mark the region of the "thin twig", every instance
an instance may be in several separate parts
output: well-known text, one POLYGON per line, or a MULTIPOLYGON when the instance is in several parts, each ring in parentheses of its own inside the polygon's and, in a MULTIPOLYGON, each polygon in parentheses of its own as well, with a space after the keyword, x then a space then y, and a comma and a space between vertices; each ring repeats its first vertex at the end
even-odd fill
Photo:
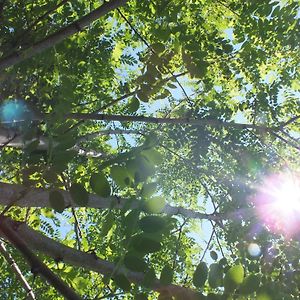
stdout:
POLYGON ((241 17, 240 14, 239 14, 233 10, 226 4, 222 1, 221 0, 217 0, 219 1, 215 1, 226 8, 234 14, 239 17, 241 17))
POLYGON ((24 276, 23 275, 19 267, 12 256, 11 255, 7 250, 3 242, 1 240, 0 242, 0 252, 3 256, 16 275, 21 284, 25 290, 27 294, 27 299, 35 300, 36 299, 33 291, 31 287, 24 276))
POLYGON ((180 241, 183 229, 183 228, 187 222, 188 219, 184 219, 183 223, 181 224, 179 228, 179 232, 176 244, 176 249, 174 255, 173 264, 172 269, 175 270, 176 260, 178 253, 180 245, 180 241))
POLYGON ((0 150, 2 150, 4 148, 14 140, 18 135, 15 133, 14 133, 13 137, 12 137, 9 139, 4 143, 0 146, 0 150))
POLYGON ((279 139, 290 146, 298 150, 299 152, 300 150, 300 146, 296 145, 293 143, 289 141, 283 137, 279 135, 279 134, 275 132, 271 132, 271 134, 275 136, 275 137, 279 139))
POLYGON ((284 123, 280 125, 280 128, 286 127, 288 125, 299 119, 300 119, 300 115, 296 116, 295 116, 290 119, 284 123))
MULTIPOLYGON (((136 94, 140 91, 142 91, 142 89, 141 88, 134 91, 130 92, 115 99, 109 102, 98 109, 97 109, 92 113, 98 113, 102 112, 116 104, 123 100, 136 94)), ((183 72, 176 75, 174 75, 171 77, 166 78, 162 80, 162 83, 167 82, 175 76, 176 78, 182 76, 186 74, 188 72, 183 72)), ((80 121, 71 126, 70 128, 65 131, 68 132, 76 128, 80 125, 86 121, 84 120, 80 120, 80 121)), ((94 103, 92 102, 97 102, 100 100, 96 100, 88 103, 89 104, 94 103)), ((82 104, 85 105, 87 105, 87 103, 86 103, 82 104)), ((82 105, 81 103, 80 106, 82 106, 82 105)))
POLYGON ((209 248, 213 238, 213 236, 215 232, 215 226, 213 226, 212 232, 208 242, 207 241, 207 245, 200 260, 200 261, 204 261, 203 260, 209 248))
MULTIPOLYGON (((140 33, 131 23, 125 16, 118 7, 117 10, 118 12, 125 21, 134 32, 143 42, 151 51, 154 55, 155 54, 158 58, 163 60, 156 52, 147 41, 140 33)), ((176 81, 180 88, 183 92, 189 103, 190 101, 189 96, 180 82, 167 65, 166 68, 168 72, 176 81)))
POLYGON ((81 246, 82 232, 80 226, 80 224, 77 217, 76 212, 74 207, 70 208, 72 209, 72 213, 75 221, 74 223, 74 227, 76 238, 77 246, 78 250, 81 250, 81 246))
POLYGON ((26 259, 30 265, 33 273, 39 274, 46 279, 46 281, 50 284, 68 300, 82 300, 80 296, 79 296, 67 285, 55 274, 42 262, 40 260, 27 245, 24 241, 14 229, 10 227, 8 219, 2 216, 0 218, 0 230, 8 241, 20 251, 20 252, 26 259))

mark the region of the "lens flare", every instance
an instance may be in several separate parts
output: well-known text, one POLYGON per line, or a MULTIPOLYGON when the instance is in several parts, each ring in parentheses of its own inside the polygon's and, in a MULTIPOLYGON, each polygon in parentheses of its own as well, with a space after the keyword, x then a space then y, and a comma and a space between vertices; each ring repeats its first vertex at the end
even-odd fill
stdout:
POLYGON ((27 120, 31 120, 32 114, 25 102, 21 100, 13 99, 15 100, 6 100, 0 107, 0 119, 1 123, 6 124, 6 126, 13 126, 14 123, 27 120))
POLYGON ((249 255, 253 257, 257 257, 260 256, 261 252, 261 250, 259 245, 255 243, 250 243, 248 246, 248 251, 249 255))
POLYGON ((257 193, 253 200, 258 215, 261 220, 272 232, 282 234, 289 238, 300 232, 300 178, 299 174, 283 173, 279 173, 266 177, 261 186, 257 188, 257 193))

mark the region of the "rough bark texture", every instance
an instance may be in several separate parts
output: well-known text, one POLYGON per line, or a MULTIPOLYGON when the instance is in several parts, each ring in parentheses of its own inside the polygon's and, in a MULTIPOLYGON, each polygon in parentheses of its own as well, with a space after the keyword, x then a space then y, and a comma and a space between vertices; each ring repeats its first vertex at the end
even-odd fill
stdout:
MULTIPOLYGON (((87 253, 71 248, 53 240, 30 228, 24 223, 17 222, 7 217, 2 217, 2 222, 6 224, 4 225, 25 241, 30 241, 27 245, 31 250, 38 251, 56 260, 59 260, 71 265, 85 268, 85 269, 105 275, 110 275, 124 272, 125 270, 121 269, 116 269, 116 266, 112 263, 99 258, 95 254, 87 253)), ((197 293, 193 290, 172 284, 165 286, 161 285, 158 280, 152 284, 152 289, 161 292, 165 292, 171 296, 184 297, 179 299, 196 299, 197 293)), ((142 284, 144 278, 144 274, 139 272, 126 271, 126 277, 133 283, 142 284)), ((7 238, 0 229, 0 234, 3 238, 7 239, 7 238)))
POLYGON ((18 249, 29 264, 33 272, 40 275, 51 285, 67 299, 70 300, 81 300, 82 298, 75 293, 75 291, 68 286, 42 262, 41 262, 37 256, 33 253, 31 245, 31 240, 26 238, 25 236, 19 234, 16 227, 18 224, 10 219, 2 216, 0 218, 0 235, 5 239, 11 243, 14 247, 18 249), (24 241, 29 241, 28 244, 24 241))

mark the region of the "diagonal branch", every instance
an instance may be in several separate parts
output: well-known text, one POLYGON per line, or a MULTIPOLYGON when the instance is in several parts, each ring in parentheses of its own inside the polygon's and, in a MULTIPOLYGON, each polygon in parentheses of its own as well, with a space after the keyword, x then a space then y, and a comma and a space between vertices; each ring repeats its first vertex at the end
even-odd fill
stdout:
MULTIPOLYGON (((0 234, 16 248, 17 248, 26 259, 30 265, 33 271, 40 274, 50 284, 68 300, 81 300, 81 298, 55 274, 42 262, 38 258, 32 251, 29 247, 24 240, 31 241, 25 238, 27 237, 21 235, 17 233, 16 229, 12 226, 13 223, 9 223, 9 219, 2 216, 0 219, 0 234)), ((14 222, 14 226, 17 226, 17 223, 14 222)))
POLYGON ((16 275, 21 284, 25 290, 27 295, 26 299, 28 299, 35 300, 36 298, 34 293, 31 287, 24 276, 23 275, 19 267, 12 256, 11 255, 7 250, 3 242, 1 240, 0 243, 0 252, 3 256, 12 269, 13 271, 16 275))
POLYGON ((295 116, 291 118, 287 121, 286 122, 281 124, 280 128, 286 127, 288 125, 294 122, 299 119, 300 119, 300 115, 296 115, 298 116, 295 116))
MULTIPOLYGON (((20 239, 21 236, 24 241, 30 241, 25 246, 27 250, 29 248, 33 251, 38 251, 56 260, 60 260, 71 265, 79 267, 105 275, 110 275, 115 269, 115 264, 99 258, 94 254, 88 253, 71 248, 49 238, 27 226, 25 223, 16 222, 9 218, 3 216, 1 224, 1 229, 4 225, 10 233, 12 232, 14 236, 20 239)), ((187 299, 195 299, 196 292, 191 289, 172 284, 165 286, 161 284, 157 279, 150 287, 154 290, 160 292, 166 292, 172 296, 176 296, 180 299, 184 299, 179 297, 184 297, 187 299)), ((141 285, 144 279, 144 273, 128 271, 126 269, 126 276, 130 281, 141 285)), ((125 271, 120 267, 116 273, 122 273, 125 271)), ((6 239, 10 238, 5 235, 4 238, 6 239)), ((4 235, 3 234, 0 230, 0 235, 4 235)), ((70 298, 75 299, 79 298, 70 298)))
POLYGON ((111 11, 116 8, 120 6, 125 5, 128 0, 113 0, 109 2, 106 2, 98 8, 76 21, 49 36, 42 40, 36 43, 30 47, 20 50, 10 55, 0 59, 0 71, 12 66, 25 60, 45 50, 54 46, 70 36, 76 33, 81 31, 88 26, 93 22, 111 11))
POLYGON ((275 136, 277 138, 282 141, 286 144, 298 150, 299 152, 300 150, 300 146, 295 144, 294 143, 289 141, 285 138, 279 135, 279 134, 275 132, 271 132, 271 134, 275 136))

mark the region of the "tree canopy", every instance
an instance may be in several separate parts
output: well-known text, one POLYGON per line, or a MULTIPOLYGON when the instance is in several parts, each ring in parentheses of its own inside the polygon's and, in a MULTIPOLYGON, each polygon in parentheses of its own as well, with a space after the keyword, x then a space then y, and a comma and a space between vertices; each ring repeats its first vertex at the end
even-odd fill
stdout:
POLYGON ((0 163, 0 299, 157 299, 228 300, 232 299, 285 300, 300 299, 300 163, 300 96, 299 65, 300 15, 299 0, 263 0, 159 0, 155 1, 109 0, 14 1, 0 0, 0 163))

